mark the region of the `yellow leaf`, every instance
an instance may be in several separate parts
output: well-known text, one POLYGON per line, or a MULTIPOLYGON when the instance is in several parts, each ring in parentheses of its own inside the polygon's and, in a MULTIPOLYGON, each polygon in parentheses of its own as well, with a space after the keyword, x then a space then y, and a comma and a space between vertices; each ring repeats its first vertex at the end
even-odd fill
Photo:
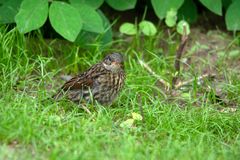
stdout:
POLYGON ((139 114, 134 112, 132 114, 132 118, 135 120, 142 121, 143 117, 139 114))
POLYGON ((135 119, 127 119, 127 120, 121 123, 120 126, 120 127, 125 128, 131 128, 133 126, 134 120, 135 119))

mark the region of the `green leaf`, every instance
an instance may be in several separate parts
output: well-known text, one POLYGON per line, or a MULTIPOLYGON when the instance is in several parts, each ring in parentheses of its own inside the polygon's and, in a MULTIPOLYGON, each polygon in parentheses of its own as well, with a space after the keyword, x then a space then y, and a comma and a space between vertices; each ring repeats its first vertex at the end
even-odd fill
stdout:
POLYGON ((110 22, 107 18, 100 9, 99 11, 98 9, 98 12, 100 15, 102 19, 105 31, 104 32, 102 36, 101 37, 102 42, 102 46, 105 45, 110 44, 108 43, 112 42, 112 35, 113 37, 112 28, 110 22))
POLYGON ((237 0, 235 1, 231 4, 227 10, 225 18, 226 24, 228 30, 235 31, 240 30, 240 0, 237 0))
POLYGON ((168 11, 173 8, 173 9, 178 10, 181 6, 183 4, 184 0, 151 0, 151 1, 155 14, 161 19, 165 18, 166 16, 167 11, 168 11))
POLYGON ((141 32, 145 35, 150 36, 154 36, 157 32, 157 30, 155 26, 152 22, 144 20, 145 21, 141 21, 139 24, 139 28, 141 32))
POLYGON ((15 22, 14 18, 18 11, 21 3, 23 1, 21 0, 7 0, 9 1, 4 1, 1 3, 0 4, 0 24, 4 24, 11 23, 15 22))
POLYGON ((220 15, 221 17, 222 13, 222 0, 200 0, 201 3, 211 11, 215 13, 216 14, 220 15))
POLYGON ((62 2, 54 1, 51 5, 49 10, 49 14, 50 22, 52 26, 56 31, 58 33, 62 36, 68 40, 73 42, 77 37, 82 28, 82 21, 79 13, 77 9, 66 3, 62 2))
POLYGON ((99 8, 102 4, 103 4, 104 0, 70 0, 70 3, 73 4, 83 4, 88 5, 95 9, 99 8))
POLYGON ((224 9, 227 9, 232 2, 231 0, 222 0, 222 5, 224 9))
POLYGON ((15 17, 15 22, 16 20, 18 30, 22 33, 26 33, 39 28, 44 24, 47 19, 48 11, 48 0, 35 0, 34 2, 31 0, 23 0, 22 5, 21 3, 20 9, 16 16, 15 17))
POLYGON ((137 32, 137 28, 134 24, 126 22, 127 23, 123 23, 120 27, 119 31, 124 34, 129 35, 135 35, 137 32))
POLYGON ((230 56, 228 57, 235 59, 235 58, 239 58, 240 56, 240 51, 238 50, 233 50, 231 51, 230 51, 228 55, 230 56))
POLYGON ((109 6, 110 5, 113 9, 117 10, 122 11, 135 8, 135 7, 137 0, 105 0, 109 6))
POLYGON ((226 52, 222 51, 220 51, 217 53, 219 57, 223 57, 226 56, 226 52))
POLYGON ((189 93, 183 93, 180 95, 183 99, 187 100, 191 100, 191 94, 189 93))
POLYGON ((170 9, 167 13, 166 17, 165 22, 166 23, 168 27, 172 27, 176 25, 177 17, 177 11, 174 9, 170 9))
POLYGON ((51 123, 61 123, 61 117, 57 115, 51 115, 48 117, 48 121, 51 123))
POLYGON ((82 29, 90 32, 101 33, 105 30, 104 29, 103 22, 101 17, 96 10, 91 7, 87 5, 83 4, 72 4, 72 6, 73 6, 78 10, 81 17, 83 23, 83 27, 82 29))
POLYGON ((186 33, 187 35, 190 34, 190 27, 188 23, 186 21, 182 20, 179 22, 178 21, 177 28, 177 32, 182 35, 184 34, 184 28, 186 28, 186 33))
POLYGON ((75 41, 76 44, 81 45, 81 46, 86 48, 90 48, 92 47, 99 43, 100 48, 103 48, 109 45, 112 41, 112 30, 111 25, 109 21, 103 13, 99 10, 98 12, 102 19, 104 28, 104 33, 100 34, 94 33, 93 32, 81 31, 76 40, 75 41), (95 45, 91 45, 94 44, 96 44, 95 45))
POLYGON ((184 3, 178 11, 178 19, 183 20, 185 20, 189 22, 190 23, 196 22, 198 14, 197 10, 197 6, 196 5, 193 1, 194 0, 185 0, 184 3))

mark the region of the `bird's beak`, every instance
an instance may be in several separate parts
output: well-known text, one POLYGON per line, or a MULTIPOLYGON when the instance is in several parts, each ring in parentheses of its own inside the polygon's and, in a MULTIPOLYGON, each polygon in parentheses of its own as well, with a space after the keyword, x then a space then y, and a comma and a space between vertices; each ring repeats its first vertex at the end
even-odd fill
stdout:
POLYGON ((122 64, 118 62, 112 62, 112 64, 118 66, 122 67, 122 64))

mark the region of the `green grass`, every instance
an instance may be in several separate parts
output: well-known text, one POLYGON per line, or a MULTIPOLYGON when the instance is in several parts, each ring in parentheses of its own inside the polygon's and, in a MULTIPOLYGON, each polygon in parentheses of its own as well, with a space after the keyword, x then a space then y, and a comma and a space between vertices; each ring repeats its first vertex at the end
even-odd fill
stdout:
MULTIPOLYGON (((39 34, 23 38, 15 29, 8 31, 2 26, 0 34, 0 87, 0 159, 100 159, 227 159, 240 159, 240 111, 223 113, 217 110, 218 104, 209 102, 209 92, 204 92, 201 98, 193 94, 203 88, 195 84, 189 90, 190 96, 181 103, 182 97, 178 97, 174 100, 169 100, 166 92, 155 84, 157 79, 149 74, 144 68, 139 65, 137 57, 144 53, 145 61, 161 76, 170 81, 172 76, 173 56, 165 56, 161 54, 161 48, 153 47, 153 40, 147 41, 145 46, 148 50, 135 51, 140 46, 131 45, 126 48, 120 48, 115 51, 122 51, 126 57, 126 63, 125 67, 127 74, 126 85, 116 101, 111 107, 89 105, 93 115, 90 115, 73 103, 64 101, 58 102, 42 102, 45 98, 51 96, 63 82, 59 78, 61 73, 74 74, 87 68, 101 59, 104 54, 115 50, 111 49, 101 50, 97 48, 85 50, 73 45, 57 41, 46 43, 39 34), (120 124, 130 118, 133 112, 140 113, 140 105, 143 109, 144 115, 144 121, 136 121, 131 128, 120 127, 120 124), (201 106, 194 105, 197 100, 201 106)), ((240 81, 237 75, 230 72, 225 68, 220 68, 219 72, 225 75, 225 80, 222 84, 227 98, 238 105, 240 101, 240 81)), ((120 46, 127 46, 128 43, 120 42, 120 46)), ((193 75, 191 71, 184 76, 193 75)))

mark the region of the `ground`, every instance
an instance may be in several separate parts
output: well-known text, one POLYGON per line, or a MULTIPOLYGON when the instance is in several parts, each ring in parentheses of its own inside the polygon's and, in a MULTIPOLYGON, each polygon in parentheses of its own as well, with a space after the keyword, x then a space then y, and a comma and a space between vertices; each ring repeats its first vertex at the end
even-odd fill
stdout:
POLYGON ((103 48, 95 47, 84 49, 61 40, 45 40, 37 33, 27 36, 20 35, 15 28, 8 31, 2 26, 0 34, 1 91, 0 96, 0 159, 145 159, 240 159, 240 139, 240 114, 239 110, 240 98, 240 85, 239 68, 240 64, 239 39, 235 38, 230 34, 217 30, 207 31, 193 28, 182 57, 181 70, 177 83, 187 83, 175 89, 167 89, 160 81, 171 83, 172 78, 175 74, 174 67, 175 54, 181 38, 172 30, 164 31, 159 28, 159 34, 154 37, 136 37, 116 36, 114 45, 109 48, 103 48), (91 115, 75 104, 64 100, 59 102, 44 100, 54 94, 64 81, 60 79, 62 75, 75 75, 97 62, 106 54, 113 51, 122 52, 125 57, 125 68, 127 75, 125 87, 112 106, 103 106, 96 104, 88 104, 91 115), (136 118, 132 121, 132 114, 142 117, 142 120, 136 118), (200 78, 204 75, 208 75, 204 78, 200 78), (143 62, 145 66, 139 63, 143 62))

